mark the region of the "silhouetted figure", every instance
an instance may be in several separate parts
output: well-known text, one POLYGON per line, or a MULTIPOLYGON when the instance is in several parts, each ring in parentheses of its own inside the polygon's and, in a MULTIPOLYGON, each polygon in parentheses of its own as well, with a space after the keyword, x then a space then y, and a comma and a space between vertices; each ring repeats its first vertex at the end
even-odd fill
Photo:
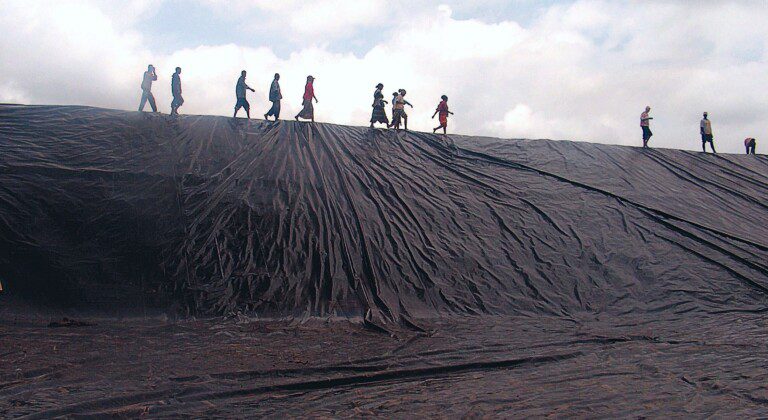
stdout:
POLYGON ((714 146, 713 139, 713 134, 710 121, 708 118, 708 112, 703 112, 703 118, 700 123, 700 130, 702 138, 702 147, 704 152, 706 153, 706 143, 709 142, 713 153, 716 153, 714 146))
POLYGON ((653 134, 650 129, 649 124, 650 126, 650 121, 654 117, 649 117, 649 113, 652 107, 646 106, 645 111, 641 114, 640 121, 640 125, 642 130, 643 140, 643 148, 648 148, 648 143, 653 134))
POLYGON ((439 119, 440 125, 432 130, 434 134, 438 129, 443 128, 444 135, 447 134, 447 119, 449 114, 453 116, 453 113, 449 111, 448 104, 447 106, 448 98, 445 94, 441 96, 441 101, 438 105, 435 112, 432 117, 433 120, 435 116, 439 114, 439 119))
POLYGON ((241 107, 245 109, 248 119, 250 119, 250 105, 246 99, 246 90, 250 90, 255 93, 255 90, 249 87, 245 82, 247 72, 243 70, 240 77, 237 82, 236 87, 236 95, 237 101, 235 106, 233 118, 235 118, 238 112, 241 107))
POLYGON ((153 112, 157 112, 157 108, 154 96, 151 92, 152 82, 157 80, 156 72, 154 66, 150 64, 147 71, 143 75, 143 79, 141 84, 142 94, 139 107, 139 112, 143 112, 144 107, 147 101, 148 101, 153 112))
POLYGON ((314 123, 314 110, 312 102, 313 98, 316 104, 318 101, 314 93, 313 82, 315 78, 311 75, 307 77, 307 81, 305 87, 305 91, 303 97, 303 107, 301 111, 294 117, 298 122, 299 118, 305 119, 309 119, 314 123))
POLYGON ((182 94, 182 90, 180 78, 181 71, 181 67, 176 67, 175 72, 172 76, 171 84, 171 88, 173 99, 171 103, 171 115, 174 116, 178 115, 178 109, 183 105, 184 101, 182 94))
POLYGON ((403 98, 406 94, 406 89, 399 89, 398 94, 395 99, 394 111, 393 118, 391 126, 394 126, 398 131, 401 122, 403 122, 405 131, 408 131, 407 124, 407 119, 408 117, 403 106, 407 105, 413 108, 412 104, 411 104, 403 98))
POLYGON ((382 90, 384 86, 382 83, 376 84, 376 89, 374 93, 374 98, 372 106, 373 108, 372 114, 370 122, 370 127, 373 128, 375 123, 382 123, 389 126, 389 121, 385 111, 385 106, 388 102, 383 99, 384 97, 382 90))
POLYGON ((754 138, 746 138, 744 142, 746 149, 746 154, 756 154, 756 139, 754 138))
POLYGON ((281 107, 280 103, 282 96, 279 84, 280 75, 277 72, 274 76, 274 79, 270 87, 269 96, 269 101, 273 103, 270 109, 264 116, 267 121, 269 116, 274 116, 276 122, 279 118, 281 107))

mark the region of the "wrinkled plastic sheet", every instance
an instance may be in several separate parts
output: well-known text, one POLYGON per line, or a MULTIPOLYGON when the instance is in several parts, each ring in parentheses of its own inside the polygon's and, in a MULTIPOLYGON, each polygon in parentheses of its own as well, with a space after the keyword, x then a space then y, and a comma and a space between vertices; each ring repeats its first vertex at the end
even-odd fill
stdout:
POLYGON ((4 105, 0 107, 0 274, 6 293, 0 296, 0 415, 46 418, 71 415, 124 416, 291 416, 311 414, 336 417, 489 416, 766 416, 767 410, 766 328, 768 160, 763 156, 718 155, 554 141, 505 140, 289 122, 269 123, 208 116, 171 117, 91 108, 4 105), (111 313, 144 314, 153 311, 202 315, 240 314, 223 320, 104 317, 111 313), (85 319, 56 329, 46 327, 63 313, 85 319))

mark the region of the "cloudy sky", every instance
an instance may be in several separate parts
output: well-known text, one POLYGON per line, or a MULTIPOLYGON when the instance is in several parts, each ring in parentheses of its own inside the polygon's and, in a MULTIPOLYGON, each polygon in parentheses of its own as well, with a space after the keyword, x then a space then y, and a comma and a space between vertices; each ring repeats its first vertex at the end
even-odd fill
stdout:
POLYGON ((248 69, 248 83, 257 90, 249 99, 257 117, 268 109, 267 93, 273 72, 282 73, 284 117, 291 117, 299 109, 305 76, 316 76, 317 120, 342 124, 367 125, 374 85, 382 81, 387 92, 403 87, 416 108, 410 113, 412 129, 428 130, 436 124, 430 118, 441 94, 448 94, 455 116, 449 123, 452 132, 512 138, 551 138, 631 145, 640 144, 639 116, 645 105, 653 106, 653 146, 699 150, 698 124, 702 111, 710 111, 717 146, 720 151, 743 152, 742 139, 749 136, 762 140, 768 128, 768 53, 768 8, 765 1, 482 0, 461 1, 439 0, 76 0, 36 1, 0 0, 0 102, 35 104, 77 104, 133 110, 139 105, 141 75, 149 62, 157 66, 160 78, 153 89, 162 112, 169 112, 171 73, 180 65, 186 101, 182 113, 230 115, 234 102, 234 85, 241 69, 248 69))

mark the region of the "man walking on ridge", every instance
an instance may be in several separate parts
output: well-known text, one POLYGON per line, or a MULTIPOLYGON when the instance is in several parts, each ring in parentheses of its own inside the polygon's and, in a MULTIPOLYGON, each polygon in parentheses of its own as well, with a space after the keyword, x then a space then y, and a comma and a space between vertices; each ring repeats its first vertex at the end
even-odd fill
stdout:
POLYGON ((267 120, 269 116, 274 116, 276 122, 279 118, 281 106, 280 103, 282 96, 279 84, 280 75, 277 72, 274 76, 274 79, 271 85, 269 93, 269 101, 272 102, 272 106, 268 112, 264 115, 264 119, 267 120))
POLYGON ((139 108, 139 112, 143 112, 144 106, 148 100, 153 112, 157 112, 157 108, 154 96, 151 92, 152 82, 157 80, 156 72, 154 66, 150 64, 147 71, 143 75, 143 79, 141 84, 142 94, 139 108))
POLYGON ((641 114, 640 121, 640 125, 642 130, 643 138, 643 148, 648 148, 648 142, 653 134, 649 127, 649 121, 654 118, 648 116, 651 109, 651 106, 646 106, 645 111, 641 114))
POLYGON ((746 154, 756 154, 756 139, 754 138, 746 138, 744 142, 746 149, 746 154))
POLYGON ((173 99, 171 103, 171 116, 178 116, 178 108, 182 106, 184 102, 182 95, 181 81, 180 80, 181 68, 176 66, 175 72, 172 76, 171 87, 173 99))
POLYGON ((708 118, 708 112, 703 112, 703 118, 700 123, 700 131, 702 138, 702 147, 704 152, 706 153, 706 143, 709 142, 712 149, 712 152, 716 154, 713 141, 713 134, 710 121, 708 118))
POLYGON ((241 75, 237 82, 236 87, 236 95, 237 101, 235 107, 233 118, 235 118, 238 112, 241 107, 245 109, 248 119, 250 119, 250 106, 246 98, 246 89, 255 92, 255 90, 249 87, 245 82, 247 72, 244 70, 242 70, 241 75))

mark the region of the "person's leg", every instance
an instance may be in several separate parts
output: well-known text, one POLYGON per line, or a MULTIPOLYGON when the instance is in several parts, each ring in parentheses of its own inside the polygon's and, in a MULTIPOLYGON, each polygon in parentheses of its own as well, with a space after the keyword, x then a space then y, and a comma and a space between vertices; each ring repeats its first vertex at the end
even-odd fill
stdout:
POLYGON ((443 125, 443 131, 444 135, 447 135, 447 125, 443 125))
POLYGON ((145 91, 142 91, 142 94, 139 107, 138 110, 139 112, 143 112, 143 110, 147 101, 147 96, 145 91))
POLYGON ((408 129, 407 124, 408 118, 407 114, 403 114, 403 116, 404 130, 407 131, 408 129))
POLYGON ((245 102, 243 108, 245 109, 247 116, 248 119, 250 119, 250 106, 246 99, 244 102, 245 102))
POLYGON ((153 112, 157 112, 157 108, 154 96, 153 95, 151 92, 147 92, 148 100, 153 112))
POLYGON ((239 99, 235 106, 234 111, 233 118, 236 118, 238 112, 241 106, 239 99))
POLYGON ((706 140, 702 140, 702 148, 704 153, 706 153, 706 142, 707 144, 706 140))
POLYGON ((717 153, 715 149, 713 139, 710 139, 710 145, 712 149, 712 151, 715 155, 717 153))

